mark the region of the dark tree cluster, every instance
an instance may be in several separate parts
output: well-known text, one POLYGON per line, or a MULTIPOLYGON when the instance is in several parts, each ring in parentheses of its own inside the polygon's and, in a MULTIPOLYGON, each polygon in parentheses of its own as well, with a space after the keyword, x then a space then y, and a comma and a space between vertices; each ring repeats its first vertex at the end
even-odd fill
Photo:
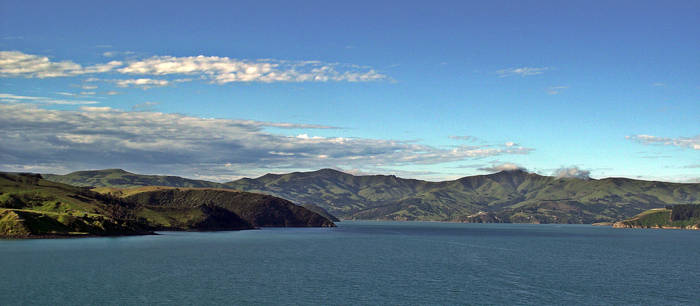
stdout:
POLYGON ((695 218, 700 219, 700 204, 679 204, 672 207, 671 218, 672 221, 687 220, 695 218))

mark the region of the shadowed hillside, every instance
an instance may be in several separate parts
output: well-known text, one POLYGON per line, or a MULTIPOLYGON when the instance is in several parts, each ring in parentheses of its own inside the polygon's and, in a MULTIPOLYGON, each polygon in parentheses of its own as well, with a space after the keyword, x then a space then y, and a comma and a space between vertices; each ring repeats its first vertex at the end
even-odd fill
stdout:
POLYGON ((206 220, 212 224, 212 228, 216 228, 216 217, 236 216, 243 222, 254 227, 330 227, 334 226, 332 221, 323 216, 289 201, 273 196, 222 189, 158 187, 145 187, 120 190, 110 190, 111 194, 117 195, 129 202, 136 203, 139 207, 135 213, 139 216, 147 219, 149 223, 157 224, 163 228, 190 226, 188 225, 203 221, 202 216, 207 216, 212 220, 206 220), (209 210, 210 214, 198 214, 201 209, 209 210))

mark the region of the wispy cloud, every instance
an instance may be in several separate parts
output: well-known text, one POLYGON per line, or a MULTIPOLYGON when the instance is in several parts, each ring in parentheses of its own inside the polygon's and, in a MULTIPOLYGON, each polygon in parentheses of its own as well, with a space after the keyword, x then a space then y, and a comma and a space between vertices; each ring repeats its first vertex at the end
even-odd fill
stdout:
POLYGON ((18 51, 0 51, 0 77, 46 78, 72 76, 94 73, 105 73, 111 71, 115 68, 124 65, 119 61, 112 61, 104 64, 100 64, 89 66, 83 66, 71 61, 52 61, 47 57, 28 54, 18 51))
MULTIPOLYGON (((6 103, 31 103, 42 104, 65 105, 86 105, 99 103, 96 101, 74 100, 57 99, 46 97, 29 96, 25 96, 17 95, 6 93, 0 93, 0 101, 6 103)), ((61 92, 57 94, 69 96, 73 96, 77 94, 74 94, 61 92)))
POLYGON ((526 77, 525 76, 539 75, 550 69, 549 67, 519 67, 513 68, 502 69, 495 72, 501 77, 516 76, 526 77))
POLYGON ((462 141, 473 142, 480 140, 478 138, 473 136, 467 135, 452 135, 447 137, 451 138, 450 139, 462 141))
POLYGON ((117 70, 124 74, 147 75, 201 75, 218 84, 237 82, 315 82, 337 81, 358 82, 374 81, 386 79, 386 76, 372 69, 353 65, 347 65, 314 61, 251 60, 239 60, 226 57, 210 56, 200 56, 187 57, 157 56, 142 60, 129 62, 125 67, 117 70))
POLYGON ((664 145, 675 146, 683 148, 688 148, 696 150, 700 150, 700 134, 693 137, 682 137, 672 138, 655 136, 642 134, 637 135, 628 136, 624 137, 629 140, 635 141, 647 145, 664 145))
POLYGON ((137 104, 132 106, 132 111, 153 111, 155 107, 156 106, 160 104, 159 102, 154 102, 148 101, 143 103, 137 104))
POLYGON ((146 111, 121 111, 106 107, 82 107, 76 111, 54 110, 33 106, 0 103, 0 126, 5 127, 0 132, 4 144, 0 148, 0 155, 6 164, 23 165, 35 165, 39 161, 56 164, 63 164, 72 169, 132 166, 157 173, 159 169, 181 169, 196 173, 205 168, 210 173, 228 173, 234 169, 250 173, 255 169, 267 168, 294 169, 316 169, 321 167, 363 168, 434 164, 492 156, 530 153, 532 149, 527 147, 498 145, 482 146, 460 146, 446 149, 408 141, 362 138, 324 137, 302 134, 291 136, 270 133, 265 130, 269 127, 312 130, 334 128, 330 126, 206 118, 146 111))
POLYGON ((566 86, 552 86, 547 89, 547 93, 550 95, 557 95, 561 93, 564 90, 570 87, 566 86))
POLYGON ((126 56, 133 55, 136 53, 132 51, 107 51, 102 53, 102 56, 110 58, 111 57, 122 56, 126 56))

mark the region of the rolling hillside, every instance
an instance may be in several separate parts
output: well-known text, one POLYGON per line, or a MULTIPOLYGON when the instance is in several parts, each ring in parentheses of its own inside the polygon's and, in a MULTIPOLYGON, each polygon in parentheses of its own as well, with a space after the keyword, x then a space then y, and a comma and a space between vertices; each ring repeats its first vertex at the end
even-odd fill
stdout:
MULTIPOLYGON (((469 222, 567 223, 581 223, 612 222, 628 218, 649 209, 663 207, 670 204, 683 204, 700 203, 700 184, 685 184, 636 180, 624 178, 607 178, 599 180, 549 177, 517 170, 461 178, 453 181, 432 182, 381 175, 356 176, 330 169, 323 169, 318 171, 283 174, 268 174, 254 179, 246 178, 222 184, 211 183, 218 187, 274 195, 302 205, 316 205, 343 219, 422 220, 469 222)), ((121 185, 152 185, 162 181, 164 177, 142 176, 126 172, 117 178, 121 185)), ((191 180, 171 180, 173 187, 185 187, 191 180)), ((85 185, 100 186, 87 176, 77 183, 85 185)), ((108 181, 101 180, 101 186, 111 186, 108 181)), ((64 177, 77 177, 74 173, 64 177)))
POLYGON ((220 187, 220 184, 206 181, 187 179, 175 176, 163 176, 134 174, 120 169, 106 169, 102 170, 95 170, 74 172, 66 175, 42 174, 45 179, 57 182, 75 186, 109 187, 124 188, 142 186, 171 186, 180 187, 215 188, 220 187))
POLYGON ((200 229, 205 226, 209 229, 217 229, 226 227, 222 220, 234 220, 249 227, 330 227, 335 226, 332 221, 322 215, 283 199, 274 196, 224 189, 192 188, 162 187, 149 186, 126 189, 98 189, 137 205, 136 215, 143 218, 160 229, 184 228, 200 229))
POLYGON ((81 188, 53 182, 42 179, 40 175, 32 174, 20 174, 0 173, 0 237, 12 237, 21 238, 28 237, 89 236, 129 235, 150 233, 148 225, 137 221, 130 212, 134 205, 81 188))
POLYGON ((279 175, 270 174, 254 179, 243 179, 225 184, 231 188, 273 194, 300 203, 313 203, 342 218, 363 219, 427 220, 471 222, 567 223, 591 223, 605 221, 614 221, 633 216, 645 210, 675 203, 700 203, 700 184, 681 184, 644 181, 621 178, 612 178, 593 180, 548 177, 521 171, 505 171, 493 174, 467 177, 452 181, 430 182, 379 175, 371 176, 355 176, 329 169, 319 171, 294 173, 279 175))
POLYGON ((124 189, 109 187, 93 190, 45 180, 38 174, 0 173, 0 238, 67 237, 102 236, 148 234, 155 230, 238 230, 272 226, 277 227, 327 227, 334 226, 333 222, 322 215, 283 199, 268 195, 235 191, 227 189, 151 187, 124 189))

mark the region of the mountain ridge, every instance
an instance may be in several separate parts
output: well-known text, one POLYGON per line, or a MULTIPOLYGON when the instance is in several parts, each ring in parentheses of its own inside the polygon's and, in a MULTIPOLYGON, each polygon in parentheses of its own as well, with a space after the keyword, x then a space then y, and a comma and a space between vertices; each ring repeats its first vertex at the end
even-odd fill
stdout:
MULTIPOLYGON (((129 173, 112 182, 132 184, 136 186, 161 183, 166 183, 173 187, 189 187, 185 184, 204 184, 210 187, 232 189, 274 195, 302 205, 314 204, 343 219, 418 220, 468 222, 497 222, 558 223, 581 223, 612 222, 631 217, 646 210, 673 204, 687 204, 700 203, 700 184, 648 181, 617 177, 600 179, 560 178, 536 174, 521 170, 502 171, 497 173, 463 177, 454 180, 435 182, 402 178, 392 175, 354 175, 326 168, 314 171, 279 174, 268 173, 257 178, 245 178, 223 183, 218 183, 173 177, 145 176, 129 173)), ((79 175, 54 176, 50 178, 77 180, 82 184, 95 183, 110 185, 110 180, 91 179, 83 173, 79 175)))

